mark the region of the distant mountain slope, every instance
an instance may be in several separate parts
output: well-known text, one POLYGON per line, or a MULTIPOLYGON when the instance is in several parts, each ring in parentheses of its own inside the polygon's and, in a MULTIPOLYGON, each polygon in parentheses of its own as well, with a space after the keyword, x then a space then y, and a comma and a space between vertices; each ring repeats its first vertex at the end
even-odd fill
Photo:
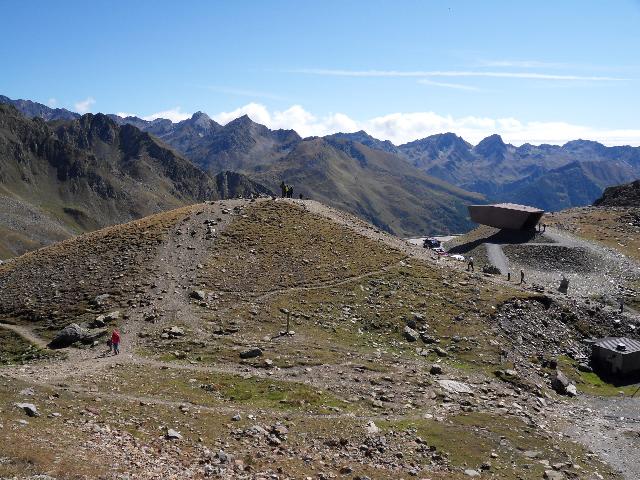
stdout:
POLYGON ((134 117, 123 118, 112 115, 113 119, 120 124, 132 124, 145 131, 154 135, 171 146, 207 171, 214 173, 227 170, 249 169, 257 165, 286 155, 296 143, 303 139, 293 130, 272 130, 251 120, 245 115, 234 120, 223 126, 217 123, 201 112, 196 112, 191 118, 175 123, 162 119, 147 121, 134 117))
POLYGON ((467 190, 479 192, 494 200, 520 202, 555 211, 573 206, 588 205, 598 197, 605 187, 640 177, 640 148, 627 146, 617 147, 607 147, 596 142, 579 140, 569 142, 563 146, 526 144, 518 147, 504 143, 498 134, 487 137, 474 147, 453 134, 449 133, 429 137, 400 146, 400 150, 409 161, 429 174, 447 181, 467 190))
MULTIPOLYGON (((537 145, 525 144, 519 147, 505 143, 499 135, 491 135, 474 146, 452 133, 442 133, 397 146, 388 141, 381 141, 362 131, 351 133, 337 133, 323 138, 329 143, 341 140, 356 142, 372 149, 395 155, 399 161, 404 160, 427 174, 457 186, 466 191, 477 192, 494 201, 514 201, 527 203, 549 210, 592 204, 606 187, 632 181, 640 176, 640 147, 621 146, 608 147, 593 141, 575 140, 562 145, 537 145)), ((110 116, 120 124, 131 124, 159 138, 209 172, 216 173, 226 170, 241 170, 246 173, 261 172, 266 176, 272 164, 289 156, 303 140, 292 130, 271 130, 252 121, 246 116, 236 119, 223 127, 201 112, 197 112, 192 118, 176 123, 163 119, 148 121, 139 118, 110 116)), ((0 101, 12 102, 30 116, 39 115, 45 118, 56 118, 57 111, 37 103, 0 97, 0 101)))
POLYGON ((640 207, 640 180, 635 180, 635 181, 627 184, 614 186, 606 188, 602 196, 594 202, 594 206, 611 207, 640 207))
POLYGON ((329 137, 306 139, 298 144, 287 156, 268 165, 260 166, 251 171, 250 175, 271 188, 276 188, 282 177, 295 187, 294 195, 301 193, 307 198, 317 199, 360 216, 381 228, 402 235, 442 232, 460 232, 469 228, 470 223, 467 217, 466 204, 485 201, 480 195, 465 191, 425 174, 392 154, 372 149, 357 142, 329 137))
POLYGON ((72 112, 68 110, 60 108, 51 108, 42 104, 28 100, 13 100, 3 95, 0 95, 0 104, 7 104, 13 106, 26 116, 30 118, 39 117, 46 121, 57 120, 72 120, 80 117, 79 113, 72 112))
POLYGON ((7 256, 81 232, 134 219, 156 212, 193 202, 251 193, 267 193, 267 189, 237 174, 224 173, 214 178, 160 143, 151 136, 130 125, 119 126, 105 115, 86 114, 78 119, 47 124, 39 118, 27 119, 12 106, 0 105, 0 187, 2 227, 4 234, 0 243, 0 256, 7 256), (43 227, 26 228, 36 222, 43 227), (51 235, 42 235, 45 229, 51 235))
MULTIPOLYGON (((140 118, 109 115, 119 126, 132 125, 161 140, 211 174, 227 171, 238 171, 269 184, 273 190, 283 180, 303 186, 312 197, 330 186, 335 190, 322 198, 333 205, 342 207, 398 234, 434 233, 428 227, 438 225, 445 231, 456 230, 466 224, 466 211, 457 208, 458 202, 466 202, 470 192, 478 192, 488 201, 507 201, 530 204, 551 211, 590 204, 599 197, 606 187, 640 178, 640 147, 608 147, 592 141, 577 140, 561 145, 523 145, 518 147, 505 143, 499 135, 491 135, 474 146, 452 133, 437 134, 398 146, 377 139, 362 131, 329 135, 320 139, 314 138, 302 139, 294 130, 273 130, 254 122, 246 115, 222 126, 200 111, 190 118, 175 124, 166 119, 146 120, 140 118), (455 209, 440 213, 445 218, 435 218, 435 210, 419 211, 412 205, 399 205, 399 200, 426 205, 432 205, 434 196, 428 189, 416 190, 414 185, 421 184, 424 174, 432 178, 426 182, 432 186, 435 178, 449 183, 448 191, 453 192, 455 209), (382 176, 369 159, 374 152, 384 152, 386 167, 382 176), (350 184, 348 170, 356 167, 360 181, 350 184), (317 165, 325 165, 325 175, 319 175, 317 165), (397 216, 389 214, 390 210, 400 210, 397 216), (318 156, 309 159, 310 152, 318 156)), ((56 118, 55 111, 43 105, 25 101, 11 101, 30 115, 39 114, 45 118, 56 118)))
POLYGON ((387 140, 383 141, 377 139, 368 134, 365 131, 361 130, 353 133, 337 133, 324 137, 330 139, 340 139, 358 142, 370 148, 384 151, 390 153, 398 154, 401 151, 394 144, 387 140))
MULTIPOLYGON (((400 155, 393 143, 378 141, 364 132, 316 138, 302 139, 294 130, 272 130, 253 121, 245 115, 222 126, 201 112, 197 112, 191 118, 175 123, 162 119, 148 121, 137 117, 106 116, 122 129, 136 127, 164 142, 212 175, 228 171, 240 172, 263 183, 276 191, 281 181, 294 184, 296 195, 303 193, 306 197, 315 198, 357 214, 382 228, 401 235, 409 235, 457 232, 470 227, 466 209, 467 202, 484 202, 483 196, 470 193, 429 176, 419 169, 412 166, 400 155)), ((44 113, 48 107, 42 105, 44 113)))

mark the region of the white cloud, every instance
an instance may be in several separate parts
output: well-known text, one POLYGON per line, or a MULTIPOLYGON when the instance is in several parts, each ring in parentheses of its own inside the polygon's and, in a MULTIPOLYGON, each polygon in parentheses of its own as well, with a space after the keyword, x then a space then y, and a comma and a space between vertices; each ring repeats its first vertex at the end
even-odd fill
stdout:
POLYGON ((604 76, 587 76, 567 74, 553 74, 547 73, 525 72, 485 71, 460 71, 456 70, 440 71, 408 71, 386 70, 347 70, 325 69, 295 69, 288 72, 316 75, 331 76, 360 77, 422 77, 426 78, 435 77, 480 77, 503 78, 559 81, 620 81, 629 79, 604 76))
POLYGON ((221 112, 211 118, 224 125, 234 119, 246 114, 254 121, 275 129, 295 129, 302 137, 324 135, 338 131, 349 132, 358 130, 358 123, 342 113, 330 114, 319 119, 299 105, 294 105, 285 110, 271 112, 263 105, 255 103, 251 103, 230 112, 221 112))
POLYGON ((266 107, 263 105, 252 102, 248 104, 230 112, 224 112, 211 116, 214 120, 223 125, 233 120, 246 114, 255 122, 268 126, 272 126, 271 116, 266 107))
MULTIPOLYGON (((142 117, 143 119, 148 121, 153 120, 157 118, 162 118, 171 120, 173 122, 178 122, 190 118, 192 114, 182 112, 181 107, 177 107, 142 117)), ((137 116, 134 114, 126 114, 132 116, 137 116)))
POLYGON ((640 130, 628 129, 602 129, 556 121, 548 121, 524 122, 515 118, 496 118, 472 116, 456 117, 430 112, 399 112, 357 121, 342 113, 335 113, 322 117, 318 117, 307 111, 301 105, 295 105, 285 110, 270 112, 266 106, 256 103, 251 103, 230 112, 223 112, 212 117, 223 125, 246 113, 252 120, 274 129, 278 128, 295 129, 301 136, 324 135, 339 132, 352 132, 362 129, 377 138, 400 144, 438 133, 454 132, 473 144, 494 133, 500 134, 506 142, 518 145, 525 143, 540 144, 540 143, 563 144, 570 140, 581 139, 595 140, 608 145, 618 145, 627 144, 640 146, 640 130))
POLYGON ((422 79, 417 82, 426 85, 434 86, 453 89, 471 91, 480 91, 480 89, 476 87, 468 85, 454 83, 438 82, 427 79, 422 79))
POLYGON ((494 67, 517 68, 563 68, 570 67, 570 64, 557 62, 548 62, 533 60, 480 60, 477 66, 486 67, 494 67))
POLYGON ((93 97, 88 97, 84 100, 79 101, 74 104, 76 111, 82 114, 89 112, 91 110, 91 106, 96 103, 93 97))
MULTIPOLYGON (((473 144, 492 134, 500 134, 505 142, 517 145, 525 143, 538 144, 544 143, 555 144, 563 144, 571 140, 582 139, 598 141, 606 145, 629 145, 640 146, 640 129, 603 129, 557 121, 536 121, 526 122, 512 117, 496 118, 476 116, 455 117, 434 112, 402 112, 392 113, 359 121, 343 113, 333 113, 319 117, 306 110, 300 105, 293 105, 285 110, 270 111, 265 105, 253 102, 228 112, 221 112, 210 117, 223 125, 245 114, 254 121, 273 129, 293 129, 303 136, 321 136, 339 132, 350 132, 364 130, 371 135, 382 140, 390 140, 397 145, 439 133, 453 132, 473 144)), ((190 115, 182 112, 177 108, 142 117, 147 120, 158 118, 167 118, 175 122, 189 118, 190 115)), ((140 116, 135 114, 120 112, 119 116, 140 116)))
POLYGON ((54 108, 57 106, 57 102, 58 103, 56 98, 49 98, 47 102, 47 105, 52 108, 54 108))

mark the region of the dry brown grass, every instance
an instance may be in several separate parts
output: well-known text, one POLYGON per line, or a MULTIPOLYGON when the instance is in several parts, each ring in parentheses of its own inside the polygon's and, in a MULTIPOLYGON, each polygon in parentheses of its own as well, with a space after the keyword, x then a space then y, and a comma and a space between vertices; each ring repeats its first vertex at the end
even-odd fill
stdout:
POLYGON ((0 318, 10 318, 14 321, 35 322, 46 326, 48 330, 55 330, 68 323, 68 319, 85 313, 90 300, 99 294, 109 293, 118 301, 133 283, 143 281, 148 277, 147 267, 168 231, 181 219, 188 215, 194 206, 166 212, 122 225, 107 228, 67 240, 26 254, 0 267, 0 318))
POLYGON ((310 213, 298 206, 286 203, 262 202, 248 208, 245 216, 236 220, 220 237, 207 267, 208 275, 203 275, 203 279, 207 284, 227 290, 235 290, 245 292, 258 292, 300 285, 312 285, 324 282, 336 282, 349 277, 365 274, 399 261, 404 256, 382 244, 376 244, 348 229, 317 215, 310 213))

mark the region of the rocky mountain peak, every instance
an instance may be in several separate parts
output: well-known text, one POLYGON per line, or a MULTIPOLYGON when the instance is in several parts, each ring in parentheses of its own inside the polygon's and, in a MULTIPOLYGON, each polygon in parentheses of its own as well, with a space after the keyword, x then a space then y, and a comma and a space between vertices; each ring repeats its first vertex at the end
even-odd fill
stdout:
POLYGON ((229 127, 229 126, 236 127, 240 127, 253 125, 254 123, 251 119, 247 114, 245 114, 229 122, 226 126, 229 127))
POLYGON ((191 118, 178 123, 178 127, 179 126, 187 125, 202 134, 206 134, 218 129, 221 126, 214 121, 205 113, 201 111, 197 111, 199 112, 194 113, 191 118))
POLYGON ((494 134, 485 138, 479 143, 474 147, 474 152, 481 155, 488 157, 498 157, 503 158, 505 153, 506 153, 507 147, 500 135, 494 134))

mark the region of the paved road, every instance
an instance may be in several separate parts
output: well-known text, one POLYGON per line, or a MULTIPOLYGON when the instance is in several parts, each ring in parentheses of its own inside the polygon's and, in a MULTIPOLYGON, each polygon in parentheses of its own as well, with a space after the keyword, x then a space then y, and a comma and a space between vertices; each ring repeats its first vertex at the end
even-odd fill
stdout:
POLYGON ((493 243, 487 243, 486 248, 488 260, 491 264, 499 269, 502 274, 506 275, 509 270, 509 261, 502 249, 500 245, 493 243))
MULTIPOLYGON (((585 262, 592 262, 591 271, 582 273, 566 271, 562 272, 560 267, 540 269, 527 265, 519 265, 515 258, 508 259, 503 251, 503 247, 512 243, 485 243, 488 259, 490 263, 506 273, 509 267, 514 270, 524 269, 529 283, 537 283, 554 291, 558 286, 562 273, 570 280, 569 296, 597 298, 595 297, 606 297, 613 306, 621 294, 620 286, 640 280, 640 264, 614 250, 610 249, 598 244, 552 228, 548 228, 543 236, 552 242, 530 242, 513 244, 529 247, 542 247, 549 253, 555 248, 579 248, 589 253, 585 257, 585 262)), ((631 316, 635 316, 639 313, 627 307, 627 313, 631 316)))

